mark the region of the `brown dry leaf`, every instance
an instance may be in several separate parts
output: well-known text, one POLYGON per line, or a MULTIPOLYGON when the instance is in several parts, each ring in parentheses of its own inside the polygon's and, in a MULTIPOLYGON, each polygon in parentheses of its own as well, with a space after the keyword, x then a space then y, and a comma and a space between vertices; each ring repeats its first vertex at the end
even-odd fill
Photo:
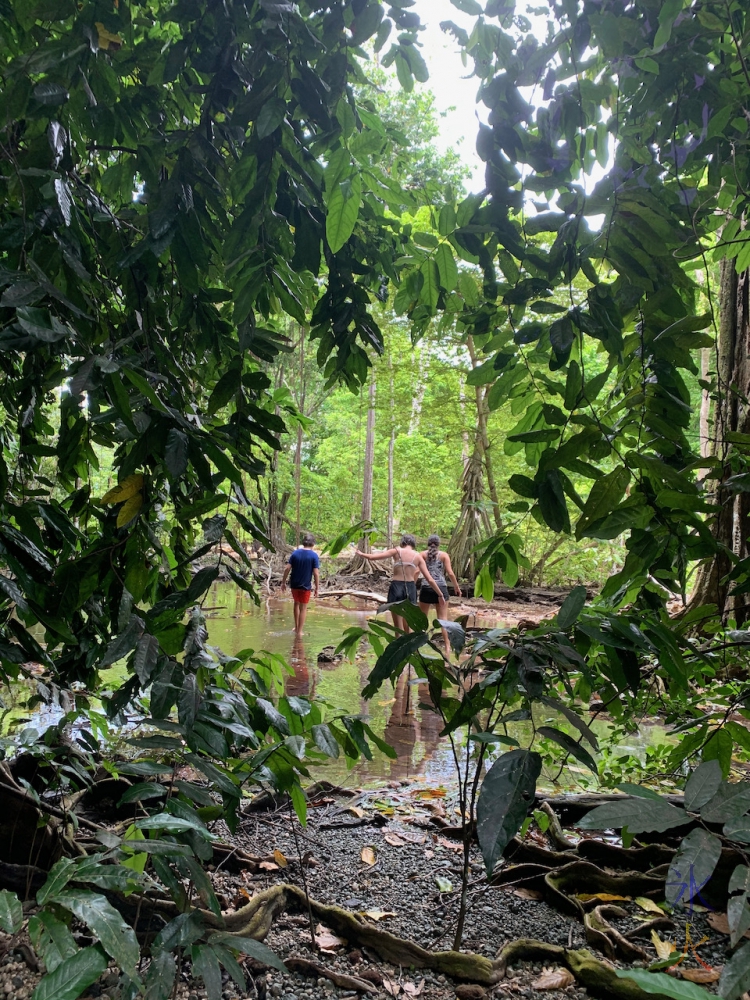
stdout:
POLYGON ((426 789, 421 789, 416 793, 418 798, 429 799, 443 799, 446 795, 446 790, 443 788, 424 788, 426 789))
POLYGON ((398 997, 401 992, 401 986, 397 982, 384 978, 382 985, 388 994, 394 997, 398 997))
POLYGON ((707 918, 708 922, 712 929, 722 934, 729 935, 730 931, 727 915, 726 913, 711 912, 707 918))
POLYGON ((659 959, 662 960, 668 959, 676 949, 672 943, 661 939, 655 930, 651 930, 651 939, 659 959))
POLYGON ((365 811, 359 807, 353 806, 348 806, 346 811, 350 812, 355 816, 360 819, 365 817, 365 811))
POLYGON ((635 898, 635 902, 642 910, 662 916, 664 915, 664 911, 652 900, 647 897, 640 896, 635 898))
POLYGON ((450 850, 459 852, 463 852, 463 844, 455 842, 443 837, 438 837, 437 843, 442 846, 450 850))
MULTIPOLYGON (((609 893, 602 892, 598 893, 582 893, 576 894, 576 898, 584 902, 594 900, 598 900, 602 902, 625 901, 629 901, 633 897, 609 893)), ((652 901, 648 900, 646 901, 650 903, 652 901)))
POLYGON ((542 892, 540 891, 523 887, 514 887, 509 891, 514 895, 520 898, 530 900, 537 900, 535 901, 543 900, 544 896, 542 892))
POLYGON ((361 859, 363 863, 369 866, 375 865, 377 860, 374 848, 370 846, 365 846, 361 852, 361 859))
POLYGON ((701 968, 695 969, 684 969, 680 969, 682 978, 694 983, 703 984, 713 983, 720 979, 720 970, 714 969, 705 969, 701 968))
POLYGON ((400 836, 396 834, 392 833, 386 833, 384 836, 385 841, 392 846, 397 847, 405 846, 407 842, 400 836))
POLYGON ((373 910, 364 911, 363 915, 377 922, 388 917, 397 917, 396 913, 391 911, 373 910))
POLYGON ((266 871, 279 871, 279 867, 276 863, 266 861, 259 862, 259 869, 266 871))
POLYGON ((562 969, 551 972, 542 975, 531 984, 531 989, 544 990, 554 990, 563 989, 575 982, 575 977, 566 969, 562 969))
POLYGON ((277 849, 273 850, 273 856, 275 861, 279 868, 283 868, 287 867, 289 862, 282 852, 277 849))
POLYGON ((405 983, 402 987, 403 992, 406 996, 413 997, 417 997, 423 992, 425 984, 424 978, 418 985, 411 983, 405 983))
POLYGON ((346 942, 321 924, 316 927, 315 934, 315 940, 316 944, 321 951, 328 952, 334 952, 339 948, 345 946, 346 942))

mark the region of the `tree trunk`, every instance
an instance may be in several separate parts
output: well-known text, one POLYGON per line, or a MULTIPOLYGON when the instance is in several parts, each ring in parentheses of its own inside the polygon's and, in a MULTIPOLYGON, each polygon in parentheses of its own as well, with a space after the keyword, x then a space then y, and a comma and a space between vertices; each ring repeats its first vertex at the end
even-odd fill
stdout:
POLYGON ((426 352, 420 345, 414 349, 417 355, 417 377, 415 386, 408 432, 410 437, 419 431, 422 410, 426 385, 426 352))
POLYGON ((469 444, 469 432, 466 423, 466 408, 465 383, 463 375, 459 375, 459 403, 463 427, 462 436, 462 462, 464 471, 466 470, 469 460, 470 455, 469 444))
MULTIPOLYGON (((376 388, 374 376, 370 379, 364 463, 361 518, 364 522, 372 520, 374 461, 375 439, 375 404, 376 388)), ((369 551, 369 535, 365 535, 363 541, 364 551, 369 551)))
POLYGON ((747 621, 750 614, 748 595, 730 596, 731 583, 725 579, 734 565, 732 555, 738 559, 747 559, 750 553, 747 540, 750 511, 750 493, 734 493, 727 489, 726 480, 734 473, 729 458, 730 443, 726 436, 733 432, 747 434, 750 430, 750 408, 746 402, 750 389, 750 271, 737 275, 733 260, 722 260, 719 303, 720 325, 717 349, 717 400, 715 404, 713 437, 715 442, 714 453, 723 463, 723 473, 713 498, 720 507, 713 526, 714 537, 721 548, 719 552, 700 567, 691 603, 694 607, 715 604, 723 618, 733 617, 739 625, 747 621))
POLYGON ((394 523, 394 454, 396 433, 393 367, 390 347, 388 354, 390 402, 390 415, 391 429, 388 448, 387 487, 387 532, 386 545, 389 549, 393 545, 394 523))
MULTIPOLYGON (((477 414, 477 428, 482 450, 487 478, 488 489, 493 506, 493 514, 498 531, 502 530, 502 521, 491 456, 491 447, 489 439, 487 423, 488 408, 486 398, 486 393, 481 386, 476 386, 475 391, 477 414)), ((469 336, 467 342, 472 368, 477 367, 477 361, 473 338, 469 336)))
POLYGON ((493 532, 483 502, 482 448, 481 437, 477 435, 474 450, 464 474, 462 485, 462 504, 460 517, 448 544, 448 550, 457 578, 475 578, 476 545, 493 532))
MULTIPOLYGON (((296 520, 295 531, 295 544, 299 547, 301 530, 301 454, 303 435, 302 425, 297 427, 297 437, 295 459, 296 520)), ((304 413, 306 389, 304 365, 305 361, 305 330, 300 327, 299 352, 299 372, 300 382, 298 406, 300 413, 304 413)))

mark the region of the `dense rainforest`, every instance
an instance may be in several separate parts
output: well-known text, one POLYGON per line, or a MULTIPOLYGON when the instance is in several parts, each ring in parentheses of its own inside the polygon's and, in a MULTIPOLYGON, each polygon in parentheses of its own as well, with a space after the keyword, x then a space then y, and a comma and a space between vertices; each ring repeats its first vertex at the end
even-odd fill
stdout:
POLYGON ((750 469, 750 239, 745 226, 750 187, 750 10, 742 0, 565 0, 527 9, 511 0, 451 0, 454 16, 440 24, 477 88, 476 143, 482 178, 444 145, 422 48, 429 3, 371 0, 0 0, 0 669, 9 711, 3 714, 0 784, 0 985, 6 998, 149 997, 292 996, 293 975, 317 977, 318 993, 475 998, 512 991, 515 964, 536 963, 532 992, 580 989, 601 997, 739 1000, 750 988, 750 677, 750 469), (265 634, 241 648, 215 644, 217 586, 230 587, 242 614, 271 600, 281 568, 309 529, 340 576, 367 569, 354 553, 437 532, 472 603, 438 622, 407 601, 390 606, 402 630, 373 610, 340 628, 326 662, 346 658, 360 671, 350 704, 288 686, 292 666, 265 634), (395 781, 346 805, 346 774, 377 757, 392 761, 416 716, 452 775, 405 806, 395 781), (498 587, 561 586, 550 612, 512 625, 471 616, 498 587), (415 917, 387 932, 391 898, 360 900, 381 872, 440 931, 430 938, 415 917), (624 768, 615 741, 657 723, 667 742, 624 768), (420 858, 397 867, 341 826, 389 824, 383 844, 420 858), (548 916, 545 926, 513 923, 513 892, 548 916), (434 866, 436 850, 454 858, 455 885, 434 866), (495 948, 487 940, 494 918, 513 928, 495 948), (404 709, 391 727, 376 722, 378 705, 404 709), (313 851, 326 853, 333 882, 322 883, 313 851))

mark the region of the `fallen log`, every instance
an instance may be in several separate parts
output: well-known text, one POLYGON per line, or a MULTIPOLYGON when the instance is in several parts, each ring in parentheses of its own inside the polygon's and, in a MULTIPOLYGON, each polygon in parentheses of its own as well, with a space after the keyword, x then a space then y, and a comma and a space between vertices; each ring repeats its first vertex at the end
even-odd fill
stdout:
POLYGON ((380 604, 386 604, 387 598, 383 595, 369 591, 365 591, 350 589, 337 589, 320 592, 319 599, 351 597, 380 604))

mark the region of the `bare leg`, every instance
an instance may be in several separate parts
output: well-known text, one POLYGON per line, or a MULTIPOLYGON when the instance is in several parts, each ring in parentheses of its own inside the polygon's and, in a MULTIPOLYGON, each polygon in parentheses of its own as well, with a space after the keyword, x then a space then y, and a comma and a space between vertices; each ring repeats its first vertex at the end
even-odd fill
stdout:
POLYGON ((297 602, 295 600, 293 604, 294 620, 294 628, 295 632, 299 633, 300 627, 299 621, 300 615, 300 609, 301 605, 297 602))
MULTIPOLYGON (((444 620, 448 620, 448 603, 440 596, 437 608, 437 618, 444 620)), ((448 634, 446 629, 442 627, 442 631, 445 645, 446 656, 450 656, 451 648, 448 634)))
POLYGON ((406 633, 410 632, 409 627, 405 619, 401 616, 393 612, 391 612, 393 623, 396 628, 402 632, 406 633))
POLYGON ((302 636, 307 613, 308 605, 306 604, 298 604, 299 612, 299 616, 297 628, 298 634, 302 636))

